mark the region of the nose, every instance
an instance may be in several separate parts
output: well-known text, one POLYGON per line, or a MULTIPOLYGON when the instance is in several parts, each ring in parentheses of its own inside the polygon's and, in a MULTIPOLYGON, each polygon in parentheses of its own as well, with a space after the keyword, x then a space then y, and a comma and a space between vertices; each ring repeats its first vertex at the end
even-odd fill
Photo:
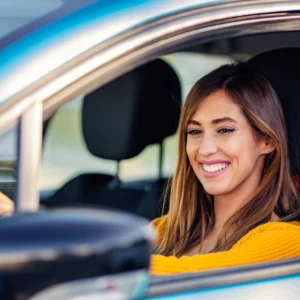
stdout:
POLYGON ((211 156, 211 155, 216 153, 218 148, 217 149, 217 145, 216 140, 212 134, 208 134, 208 133, 203 135, 201 141, 199 145, 199 153, 203 156, 211 156))

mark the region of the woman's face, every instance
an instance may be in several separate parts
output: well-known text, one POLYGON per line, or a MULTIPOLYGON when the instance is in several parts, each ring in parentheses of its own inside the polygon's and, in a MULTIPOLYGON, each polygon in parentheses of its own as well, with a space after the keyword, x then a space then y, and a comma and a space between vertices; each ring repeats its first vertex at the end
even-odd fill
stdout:
POLYGON ((224 90, 220 90, 210 95, 199 103, 199 106, 189 121, 187 131, 187 142, 186 149, 189 160, 194 171, 207 193, 216 196, 229 194, 238 189, 242 188, 245 193, 247 193, 246 189, 255 189, 260 183, 265 154, 271 151, 265 140, 256 136, 250 124, 242 112, 239 106, 232 101, 227 95, 224 90))

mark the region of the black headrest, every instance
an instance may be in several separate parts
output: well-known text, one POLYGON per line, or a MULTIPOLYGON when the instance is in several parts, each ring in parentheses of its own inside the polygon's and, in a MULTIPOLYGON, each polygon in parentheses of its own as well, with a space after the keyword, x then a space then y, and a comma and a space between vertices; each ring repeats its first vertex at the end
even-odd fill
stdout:
POLYGON ((118 161, 133 157, 139 153, 148 145, 161 142, 166 137, 175 133, 178 124, 181 106, 181 94, 180 83, 175 72, 168 64, 161 60, 155 60, 111 82, 88 95, 84 99, 82 113, 82 125, 84 138, 88 149, 92 154, 99 157, 118 161))
POLYGON ((300 48, 287 48, 285 49, 279 49, 266 52, 258 55, 248 61, 247 64, 256 68, 268 79, 275 90, 281 103, 287 124, 287 128, 291 169, 293 175, 300 174, 300 124, 299 120, 300 112, 300 48))

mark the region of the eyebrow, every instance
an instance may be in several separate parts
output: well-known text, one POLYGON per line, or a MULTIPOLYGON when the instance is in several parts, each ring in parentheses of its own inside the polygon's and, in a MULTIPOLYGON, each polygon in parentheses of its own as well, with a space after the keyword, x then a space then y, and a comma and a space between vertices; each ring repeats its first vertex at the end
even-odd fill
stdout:
MULTIPOLYGON (((225 117, 221 118, 215 119, 210 122, 213 124, 217 124, 226 122, 237 123, 235 120, 229 117, 225 117)), ((188 122, 188 126, 190 124, 194 125, 201 126, 201 123, 195 120, 189 120, 188 122)))
POLYGON ((217 124, 225 122, 237 123, 235 120, 229 117, 226 117, 222 118, 216 119, 211 122, 213 124, 217 124))

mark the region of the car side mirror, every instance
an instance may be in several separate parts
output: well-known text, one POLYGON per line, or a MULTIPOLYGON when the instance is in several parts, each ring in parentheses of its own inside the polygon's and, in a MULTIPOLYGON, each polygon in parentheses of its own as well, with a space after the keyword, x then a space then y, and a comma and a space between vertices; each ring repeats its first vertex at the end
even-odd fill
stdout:
POLYGON ((105 210, 77 209, 62 209, 34 213, 18 214, 0 220, 0 299, 69 299, 83 293, 98 293, 98 296, 109 291, 122 294, 121 288, 126 289, 127 297, 141 296, 147 287, 148 271, 152 245, 153 233, 146 220, 131 215, 105 210))

